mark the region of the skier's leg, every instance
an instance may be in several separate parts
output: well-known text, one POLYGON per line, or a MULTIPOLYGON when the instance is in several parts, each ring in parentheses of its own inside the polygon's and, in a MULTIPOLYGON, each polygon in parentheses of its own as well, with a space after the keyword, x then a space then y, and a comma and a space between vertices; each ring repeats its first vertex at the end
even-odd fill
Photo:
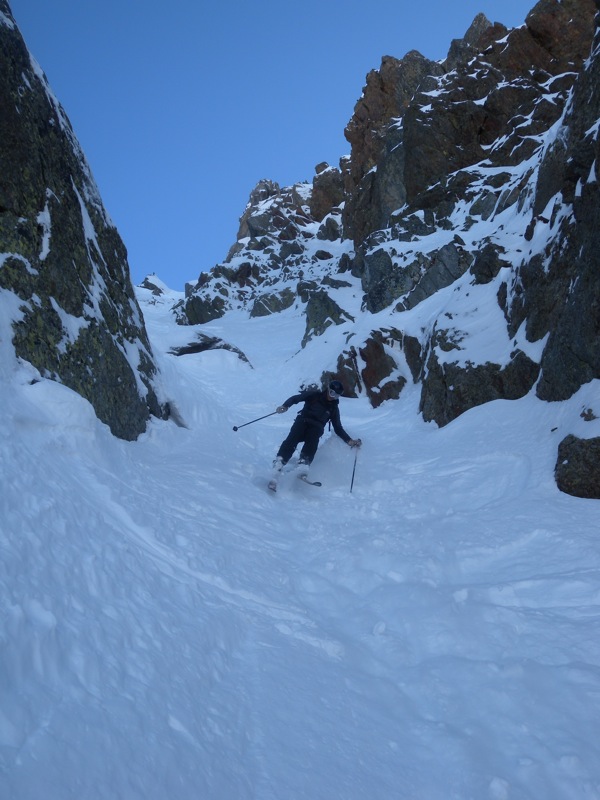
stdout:
POLYGON ((297 418, 293 424, 288 435, 281 445, 277 453, 277 459, 281 459, 282 466, 286 464, 293 454, 298 444, 303 440, 304 436, 305 423, 302 418, 297 418))
POLYGON ((320 430, 314 426, 307 426, 306 434, 304 439, 304 443, 300 453, 299 464, 302 465, 301 470, 303 467, 303 474, 308 474, 308 468, 315 456, 318 446, 321 434, 320 430))

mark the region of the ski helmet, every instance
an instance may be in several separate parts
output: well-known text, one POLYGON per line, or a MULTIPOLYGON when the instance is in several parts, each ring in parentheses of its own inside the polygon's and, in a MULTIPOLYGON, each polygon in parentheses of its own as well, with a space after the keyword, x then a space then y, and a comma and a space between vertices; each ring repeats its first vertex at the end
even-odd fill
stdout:
POLYGON ((344 388, 342 384, 339 380, 332 380, 329 384, 329 391, 339 397, 344 394, 344 388))

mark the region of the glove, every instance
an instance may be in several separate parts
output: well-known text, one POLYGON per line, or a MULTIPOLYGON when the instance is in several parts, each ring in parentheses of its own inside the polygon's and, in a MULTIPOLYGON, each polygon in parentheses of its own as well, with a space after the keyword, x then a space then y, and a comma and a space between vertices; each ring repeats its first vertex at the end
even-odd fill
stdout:
POLYGON ((359 447, 363 444, 362 443, 361 439, 351 439, 348 441, 348 445, 353 448, 355 447, 359 447))
POLYGON ((287 406, 283 405, 278 407, 277 406, 276 412, 279 414, 285 413, 288 409, 287 406))

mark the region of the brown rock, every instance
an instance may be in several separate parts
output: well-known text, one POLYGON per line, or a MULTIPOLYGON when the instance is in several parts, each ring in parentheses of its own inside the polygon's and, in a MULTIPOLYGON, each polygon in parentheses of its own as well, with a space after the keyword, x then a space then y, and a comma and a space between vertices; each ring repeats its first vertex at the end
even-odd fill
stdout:
POLYGON ((395 145, 399 140, 393 129, 394 120, 403 116, 419 86, 421 86, 428 75, 440 74, 444 71, 438 63, 430 61, 416 51, 410 51, 401 61, 386 55, 382 60, 380 69, 371 71, 367 76, 367 82, 362 95, 355 107, 354 113, 345 130, 345 135, 351 146, 351 155, 348 169, 345 173, 346 201, 343 218, 345 234, 359 244, 367 234, 386 223, 385 212, 389 215, 402 201, 402 157, 399 165, 389 155, 393 150, 390 135, 395 145), (387 156, 389 161, 381 171, 382 175, 394 174, 393 185, 399 185, 393 192, 389 181, 386 187, 377 186, 378 196, 373 197, 373 176, 369 172, 387 156))
POLYGON ((366 364, 361 373, 364 385, 371 404, 375 408, 388 399, 397 399, 406 383, 406 378, 400 375, 393 376, 397 369, 397 364, 390 354, 386 351, 382 334, 378 331, 373 333, 359 350, 361 356, 366 364))
POLYGON ((317 222, 321 222, 334 208, 342 204, 344 200, 344 189, 342 176, 340 171, 327 165, 319 165, 317 173, 313 179, 313 187, 310 202, 310 211, 311 215, 317 222))

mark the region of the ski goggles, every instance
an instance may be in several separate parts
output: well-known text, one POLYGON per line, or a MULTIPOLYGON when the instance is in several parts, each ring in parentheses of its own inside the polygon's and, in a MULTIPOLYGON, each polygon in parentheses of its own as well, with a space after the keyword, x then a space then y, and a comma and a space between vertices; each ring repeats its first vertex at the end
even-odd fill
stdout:
POLYGON ((341 395, 337 393, 330 388, 328 388, 328 394, 330 398, 334 399, 338 399, 342 396, 341 395))

